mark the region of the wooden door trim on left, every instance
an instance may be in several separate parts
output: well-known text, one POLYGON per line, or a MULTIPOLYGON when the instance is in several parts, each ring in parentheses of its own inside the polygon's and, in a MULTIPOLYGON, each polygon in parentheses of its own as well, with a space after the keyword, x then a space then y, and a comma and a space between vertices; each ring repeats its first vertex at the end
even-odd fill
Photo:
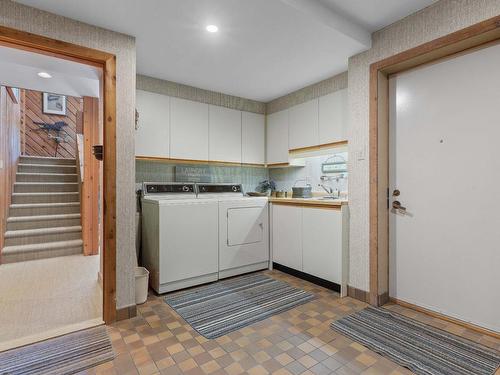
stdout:
POLYGON ((103 225, 103 318, 107 325, 116 320, 116 56, 109 53, 78 45, 6 27, 0 25, 0 45, 6 45, 10 47, 64 59, 98 67, 103 70, 103 114, 104 148, 103 171, 103 204, 104 208, 103 225))
POLYGON ((389 297, 387 292, 379 294, 381 275, 387 278, 387 285, 383 285, 384 289, 388 290, 388 275, 389 271, 388 262, 384 262, 384 267, 379 267, 380 256, 388 258, 388 243, 381 246, 380 238, 384 231, 388 232, 389 224, 382 211, 388 211, 385 204, 386 190, 388 186, 388 138, 382 133, 388 131, 388 76, 462 53, 489 46, 493 42, 500 40, 500 15, 484 21, 434 40, 403 52, 374 63, 370 67, 370 73, 369 128, 369 254, 370 276, 369 300, 370 304, 377 306, 388 302, 389 297))

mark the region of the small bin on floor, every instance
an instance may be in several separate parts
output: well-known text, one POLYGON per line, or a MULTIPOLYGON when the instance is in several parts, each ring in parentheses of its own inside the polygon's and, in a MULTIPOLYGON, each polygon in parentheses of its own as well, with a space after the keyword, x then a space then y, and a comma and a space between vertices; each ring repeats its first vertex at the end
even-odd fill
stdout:
POLYGON ((142 304, 146 302, 148 294, 149 276, 149 272, 146 268, 142 267, 136 267, 135 272, 135 304, 142 304))

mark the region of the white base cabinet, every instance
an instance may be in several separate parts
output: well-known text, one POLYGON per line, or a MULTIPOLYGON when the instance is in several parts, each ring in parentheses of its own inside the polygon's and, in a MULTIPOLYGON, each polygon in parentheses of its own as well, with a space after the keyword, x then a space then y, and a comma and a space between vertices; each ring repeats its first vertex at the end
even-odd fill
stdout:
POLYGON ((272 242, 272 261, 279 264, 320 278, 341 285, 341 296, 347 295, 348 247, 348 205, 342 205, 340 209, 330 208, 322 208, 277 204, 271 204, 272 226, 271 230, 272 242))
POLYGON ((302 211, 302 230, 303 244, 302 248, 303 266, 303 272, 307 273, 341 285, 342 261, 342 212, 339 210, 316 208, 304 208, 302 211))
POLYGON ((295 269, 302 270, 302 211, 301 207, 272 205, 272 227, 273 235, 272 239, 273 253, 273 261, 288 267, 295 269))

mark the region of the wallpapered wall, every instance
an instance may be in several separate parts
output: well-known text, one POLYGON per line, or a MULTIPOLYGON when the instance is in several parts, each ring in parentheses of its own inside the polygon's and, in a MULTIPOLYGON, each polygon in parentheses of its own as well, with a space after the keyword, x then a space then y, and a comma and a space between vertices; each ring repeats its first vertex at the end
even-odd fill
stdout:
POLYGON ((372 49, 350 58, 348 65, 348 93, 350 120, 348 140, 349 144, 348 148, 350 157, 349 175, 350 215, 350 265, 349 285, 367 291, 369 287, 369 169, 368 154, 369 132, 369 64, 445 35, 500 14, 500 0, 442 0, 372 35, 372 49))
POLYGON ((266 113, 271 114, 311 100, 348 87, 348 73, 344 72, 314 84, 310 85, 298 90, 273 100, 266 104, 266 113))
POLYGON ((252 100, 198 88, 177 83, 141 75, 137 75, 137 89, 180 98, 229 108, 244 111, 265 114, 266 107, 264 103, 252 100))
POLYGON ((23 5, 7 0, 0 0, 0 25, 9 27, 60 40, 108 52, 116 55, 117 121, 116 141, 117 145, 117 165, 116 190, 117 210, 116 214, 117 226, 116 230, 117 270, 117 307, 122 308, 128 306, 135 305, 135 287, 134 268, 136 263, 135 250, 135 215, 134 186, 135 174, 134 147, 134 122, 136 59, 135 38, 96 27, 23 5))

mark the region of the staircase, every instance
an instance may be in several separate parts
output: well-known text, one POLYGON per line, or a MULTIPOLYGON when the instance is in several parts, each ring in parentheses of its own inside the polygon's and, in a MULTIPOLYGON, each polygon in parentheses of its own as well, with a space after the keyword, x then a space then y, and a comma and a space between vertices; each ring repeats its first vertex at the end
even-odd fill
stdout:
POLYGON ((80 213, 80 201, 78 185, 78 178, 75 159, 21 156, 18 167, 7 223, 4 245, 1 255, 2 263, 9 263, 46 258, 77 254, 81 254, 83 250, 82 232, 80 213))

